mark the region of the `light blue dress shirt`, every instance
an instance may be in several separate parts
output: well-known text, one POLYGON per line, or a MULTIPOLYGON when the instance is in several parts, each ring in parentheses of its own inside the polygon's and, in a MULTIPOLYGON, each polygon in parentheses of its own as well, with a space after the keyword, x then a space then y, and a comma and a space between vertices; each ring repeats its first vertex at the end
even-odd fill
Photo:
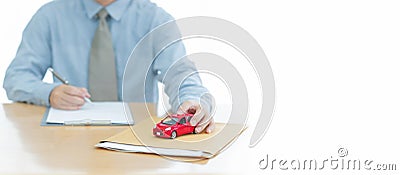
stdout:
MULTIPOLYGON (((49 96, 52 90, 62 83, 54 77, 54 84, 44 83, 42 80, 48 68, 51 67, 67 79, 71 85, 81 87, 88 87, 88 67, 91 44, 98 22, 96 15, 103 7, 93 0, 55 0, 41 7, 33 17, 25 29, 16 56, 7 70, 4 82, 4 87, 10 100, 49 106, 49 96)), ((122 98, 122 82, 125 66, 132 51, 141 38, 155 28, 173 19, 169 14, 159 7, 147 0, 117 0, 105 8, 110 15, 108 22, 112 36, 116 62, 117 79, 119 90, 118 94, 120 101, 122 98)), ((157 81, 162 81, 163 74, 167 71, 171 64, 185 55, 185 48, 181 42, 168 49, 155 60, 151 71, 155 72, 150 76, 151 80, 146 80, 152 85, 146 88, 146 102, 157 102, 158 98, 157 81)), ((175 110, 179 105, 177 98, 181 101, 190 100, 196 100, 203 94, 208 92, 201 84, 201 78, 196 74, 183 82, 179 88, 179 92, 174 89, 181 84, 172 78, 168 81, 164 81, 166 92, 170 98, 170 102, 175 110)), ((143 102, 143 92, 136 92, 132 89, 132 95, 128 101, 143 102)), ((187 59, 180 69, 192 71, 197 68, 187 59)), ((143 82, 143 77, 133 76, 129 81, 134 85, 143 82)), ((145 67, 138 65, 132 68, 139 75, 147 71, 145 67)))

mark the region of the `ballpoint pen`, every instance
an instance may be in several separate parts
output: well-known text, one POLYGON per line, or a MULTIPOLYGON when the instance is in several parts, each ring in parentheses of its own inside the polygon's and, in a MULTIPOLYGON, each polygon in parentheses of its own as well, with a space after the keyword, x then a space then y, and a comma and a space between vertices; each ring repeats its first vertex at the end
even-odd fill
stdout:
MULTIPOLYGON (((62 78, 60 74, 55 71, 54 70, 53 68, 49 68, 49 71, 59 80, 64 84, 67 85, 69 85, 69 82, 63 78, 62 78)), ((84 100, 89 103, 93 103, 92 102, 89 98, 85 97, 84 96, 84 100)))

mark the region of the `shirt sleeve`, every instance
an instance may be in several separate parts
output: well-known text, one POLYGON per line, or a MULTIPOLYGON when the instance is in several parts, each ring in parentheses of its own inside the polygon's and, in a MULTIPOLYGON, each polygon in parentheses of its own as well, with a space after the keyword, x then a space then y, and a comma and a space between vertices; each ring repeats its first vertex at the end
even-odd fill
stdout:
MULTIPOLYGON (((159 45, 159 43, 166 43, 162 41, 171 40, 169 37, 180 36, 179 30, 176 25, 172 25, 172 27, 168 28, 168 32, 164 32, 161 34, 155 34, 160 38, 154 38, 154 44, 155 52, 162 50, 161 52, 155 53, 155 58, 153 66, 153 71, 158 73, 158 80, 165 85, 165 91, 169 97, 169 102, 171 105, 173 112, 176 112, 178 108, 184 101, 193 100, 199 102, 203 105, 206 105, 210 112, 212 109, 212 98, 208 90, 203 85, 197 69, 192 61, 189 60, 186 55, 186 51, 183 42, 180 40, 174 42, 167 46, 159 45)), ((161 9, 160 9, 155 17, 158 25, 174 20, 170 15, 161 9)))
POLYGON ((47 70, 51 64, 50 28, 46 14, 42 7, 32 18, 24 30, 21 42, 15 57, 7 69, 3 85, 7 93, 8 98, 14 101, 31 103, 39 105, 49 106, 49 95, 55 86, 60 84, 52 84, 44 83, 42 80, 47 70))

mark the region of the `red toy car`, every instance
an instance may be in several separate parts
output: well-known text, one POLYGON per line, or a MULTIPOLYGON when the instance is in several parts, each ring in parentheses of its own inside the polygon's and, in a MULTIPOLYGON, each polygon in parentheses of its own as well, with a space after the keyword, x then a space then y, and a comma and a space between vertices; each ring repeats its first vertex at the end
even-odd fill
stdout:
POLYGON ((159 137, 165 138, 169 138, 173 139, 177 137, 178 136, 191 133, 195 133, 195 127, 197 126, 193 126, 190 124, 190 120, 193 116, 193 114, 174 114, 166 117, 154 126, 153 131, 153 135, 159 137))

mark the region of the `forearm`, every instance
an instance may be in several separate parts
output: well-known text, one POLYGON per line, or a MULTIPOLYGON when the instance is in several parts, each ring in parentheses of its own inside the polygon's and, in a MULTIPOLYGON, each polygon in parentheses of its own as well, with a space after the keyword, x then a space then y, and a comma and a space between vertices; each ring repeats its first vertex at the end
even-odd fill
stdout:
POLYGON ((163 77, 162 81, 165 85, 165 91, 168 95, 170 99, 170 103, 173 111, 176 111, 181 104, 186 101, 195 101, 202 105, 206 105, 205 107, 211 112, 213 105, 213 98, 207 89, 203 85, 200 77, 198 71, 195 66, 190 60, 184 57, 178 61, 171 65, 168 70, 163 77))
POLYGON ((32 103, 37 105, 48 106, 50 105, 49 100, 49 95, 54 88, 60 84, 51 84, 42 82, 41 79, 34 77, 27 72, 23 71, 16 71, 11 67, 7 70, 3 85, 3 86, 7 93, 8 98, 13 101, 32 103))

